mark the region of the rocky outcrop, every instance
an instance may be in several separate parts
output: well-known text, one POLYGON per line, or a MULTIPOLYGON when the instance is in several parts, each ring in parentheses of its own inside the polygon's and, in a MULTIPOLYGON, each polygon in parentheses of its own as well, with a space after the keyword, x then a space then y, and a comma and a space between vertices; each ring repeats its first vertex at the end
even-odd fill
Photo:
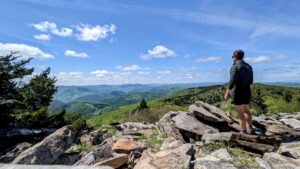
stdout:
POLYGON ((135 169, 163 169, 161 168, 168 169, 176 169, 189 168, 190 164, 190 161, 194 155, 195 151, 192 145, 193 144, 183 144, 183 142, 177 141, 173 138, 170 138, 165 141, 168 142, 163 144, 166 146, 162 146, 161 150, 155 153, 151 152, 150 150, 148 151, 144 151, 141 158, 140 159, 135 166, 135 169))
POLYGON ((47 137, 42 141, 38 143, 32 147, 26 150, 19 155, 14 159, 12 163, 19 164, 51 164, 73 144, 75 132, 74 128, 71 126, 66 126, 59 129, 55 132, 47 137))
MULTIPOLYGON (((74 130, 72 126, 66 126, 58 130, 33 146, 29 144, 18 145, 6 153, 0 155, 0 160, 7 162, 13 160, 13 163, 24 164, 45 164, 45 166, 29 166, 32 168, 65 168, 55 164, 72 165, 72 169, 77 167, 90 168, 97 167, 102 169, 105 166, 122 169, 162 169, 160 168, 173 169, 191 168, 198 169, 234 169, 239 168, 244 164, 254 163, 250 166, 259 166, 265 169, 275 169, 280 168, 299 169, 300 153, 300 146, 299 142, 300 136, 297 125, 299 118, 289 114, 283 113, 270 116, 253 116, 253 124, 256 129, 257 135, 252 135, 244 134, 239 132, 239 127, 238 120, 229 113, 225 113, 216 107, 200 101, 198 101, 194 104, 189 106, 189 112, 179 111, 173 111, 167 112, 156 124, 150 124, 142 122, 129 122, 107 126, 103 126, 82 132, 74 142, 74 130), (246 162, 238 161, 241 154, 246 162), (55 166, 46 166, 46 164, 52 164, 55 166)), ((23 166, 13 165, 9 166, 5 165, 5 167, 19 168, 23 166)))

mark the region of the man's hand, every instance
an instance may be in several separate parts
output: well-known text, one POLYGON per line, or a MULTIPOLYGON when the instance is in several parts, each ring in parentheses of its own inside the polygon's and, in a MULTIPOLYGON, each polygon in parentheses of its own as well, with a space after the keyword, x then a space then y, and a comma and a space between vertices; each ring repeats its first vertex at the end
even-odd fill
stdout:
POLYGON ((230 91, 228 88, 224 96, 224 99, 225 101, 229 99, 229 95, 230 91))

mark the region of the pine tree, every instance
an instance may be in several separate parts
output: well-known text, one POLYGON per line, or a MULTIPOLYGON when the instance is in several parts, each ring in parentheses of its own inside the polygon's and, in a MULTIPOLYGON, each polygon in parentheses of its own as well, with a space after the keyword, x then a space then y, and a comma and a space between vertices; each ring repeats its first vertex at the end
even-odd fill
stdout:
POLYGON ((20 107, 22 103, 22 94, 21 96, 19 85, 20 87, 20 79, 27 75, 31 75, 33 71, 33 68, 26 68, 25 65, 30 62, 31 59, 22 60, 21 61, 19 56, 15 56, 16 53, 11 53, 5 56, 0 56, 0 128, 6 127, 9 123, 13 121, 12 115, 15 109, 20 108, 20 107))
POLYGON ((149 108, 147 104, 147 103, 144 98, 143 98, 140 103, 138 109, 140 110, 144 109, 149 108))

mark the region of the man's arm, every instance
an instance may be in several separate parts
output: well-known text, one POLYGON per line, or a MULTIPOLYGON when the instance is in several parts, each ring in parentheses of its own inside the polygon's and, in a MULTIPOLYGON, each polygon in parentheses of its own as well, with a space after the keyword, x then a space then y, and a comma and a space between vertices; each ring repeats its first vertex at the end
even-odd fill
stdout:
POLYGON ((230 72, 230 80, 228 84, 226 92, 224 96, 224 99, 227 100, 229 98, 230 92, 234 86, 235 85, 236 77, 237 70, 236 66, 232 66, 230 72))

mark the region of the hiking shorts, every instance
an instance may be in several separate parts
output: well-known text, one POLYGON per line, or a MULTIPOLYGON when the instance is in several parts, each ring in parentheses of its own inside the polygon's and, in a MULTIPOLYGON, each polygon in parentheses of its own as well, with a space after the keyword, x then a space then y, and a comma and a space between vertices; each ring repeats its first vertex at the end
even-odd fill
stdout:
POLYGON ((235 86, 232 91, 231 93, 232 103, 235 105, 245 105, 243 104, 248 105, 250 103, 251 95, 251 91, 250 86, 235 86))

